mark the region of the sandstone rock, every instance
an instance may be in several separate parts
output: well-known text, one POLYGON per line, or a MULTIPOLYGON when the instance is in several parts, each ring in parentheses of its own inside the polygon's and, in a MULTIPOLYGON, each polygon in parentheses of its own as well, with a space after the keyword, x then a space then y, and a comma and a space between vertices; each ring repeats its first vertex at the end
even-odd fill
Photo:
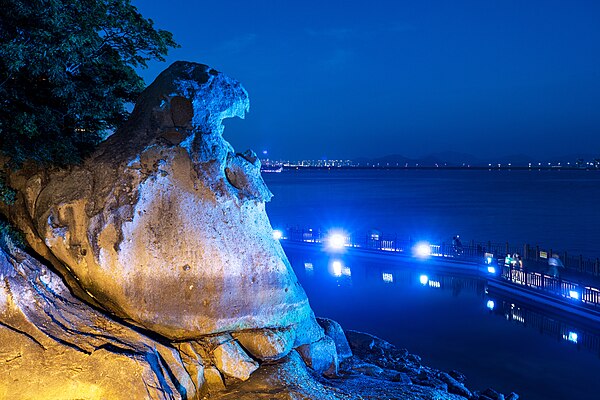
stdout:
POLYGON ((339 323, 330 319, 324 318, 317 318, 317 321, 324 330, 325 335, 329 336, 334 341, 339 360, 341 361, 352 356, 352 352, 349 345, 345 334, 342 328, 339 323))
POLYGON ((320 382, 311 375, 299 354, 294 349, 285 357, 274 363, 264 364, 246 381, 236 383, 230 386, 228 393, 224 393, 219 396, 219 400, 255 400, 259 399, 272 400, 338 400, 361 399, 360 395, 355 394, 348 390, 333 388, 320 382))
POLYGON ((101 349, 89 354, 56 343, 52 344, 46 342, 43 346, 20 332, 15 331, 0 325, 0 395, 0 399, 22 400, 37 399, 106 399, 124 400, 135 399, 143 400, 148 398, 159 399, 168 398, 156 390, 151 396, 147 392, 149 382, 144 382, 143 376, 147 372, 146 367, 126 355, 112 353, 101 349))
POLYGON ((76 296, 123 319, 172 340, 183 341, 224 332, 267 328, 303 330, 296 337, 296 346, 318 340, 322 335, 306 298, 278 241, 272 239, 272 230, 265 211, 265 203, 271 196, 260 175, 260 163, 253 152, 237 154, 222 136, 224 118, 243 116, 249 105, 247 93, 238 82, 204 65, 178 61, 167 69, 142 94, 129 121, 106 141, 82 165, 60 170, 38 171, 26 168, 8 177, 9 182, 18 192, 16 205, 0 210, 25 233, 29 245, 57 269, 76 296))
POLYGON ((448 385, 448 392, 460 395, 467 398, 472 398, 472 393, 461 383, 448 374, 444 372, 440 372, 437 377, 448 385))
POLYGON ((254 357, 264 361, 271 361, 279 359, 287 355, 291 350, 295 340, 295 330, 291 329, 277 330, 262 329, 264 330, 242 331, 233 333, 233 337, 240 343, 240 345, 254 357))
POLYGON ((465 375, 461 372, 456 370, 450 370, 448 374, 459 382, 464 384, 466 380, 466 379, 465 375))
POLYGON ((504 400, 504 395, 498 392, 491 388, 486 388, 481 394, 488 397, 493 400, 504 400))
POLYGON ((328 376, 335 376, 338 372, 338 360, 335 345, 332 339, 325 335, 323 338, 316 342, 304 345, 298 347, 297 350, 306 364, 313 370, 318 373, 328 376))
POLYGON ((209 366, 204 369, 204 380, 207 386, 204 390, 208 392, 220 391, 225 389, 225 385, 221 374, 217 368, 213 366, 209 366))
POLYGON ((366 352, 379 352, 382 354, 386 351, 390 350, 395 347, 389 343, 375 336, 367 333, 350 330, 344 331, 352 352, 360 354, 366 352))
POLYGON ((357 364, 352 366, 352 371, 364 374, 364 375, 373 376, 378 376, 382 374, 384 372, 383 369, 373 364, 367 363, 359 363, 357 364))
POLYGON ((204 364, 202 356, 197 352, 192 343, 188 342, 184 342, 176 344, 183 365, 195 386, 195 392, 199 393, 205 382, 204 364))
POLYGON ((111 319, 72 296, 62 280, 45 266, 19 249, 12 247, 7 251, 0 250, 0 362, 5 361, 0 369, 0 398, 13 399, 45 398, 178 399, 192 399, 201 383, 190 376, 176 349, 157 342, 129 327, 111 319))
POLYGON ((215 365, 222 374, 229 377, 243 381, 247 380, 253 372, 257 369, 259 365, 247 355, 237 342, 233 340, 218 346, 213 352, 213 358, 215 365))

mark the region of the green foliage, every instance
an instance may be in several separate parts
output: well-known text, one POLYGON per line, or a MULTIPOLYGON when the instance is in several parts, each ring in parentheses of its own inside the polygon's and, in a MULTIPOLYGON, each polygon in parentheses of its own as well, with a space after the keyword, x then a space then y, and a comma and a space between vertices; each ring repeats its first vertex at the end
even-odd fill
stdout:
MULTIPOLYGON (((168 48, 177 46, 169 32, 154 29, 152 21, 144 18, 128 0, 3 0, 0 10, 0 153, 9 158, 10 167, 16 168, 30 160, 46 165, 76 163, 125 120, 128 114, 125 105, 136 100, 143 87, 143 81, 133 69, 152 59, 163 60, 168 48)), ((0 197, 10 201, 10 195, 0 178, 0 197)))
POLYGON ((22 249, 26 249, 26 242, 23 233, 19 231, 14 228, 5 220, 0 218, 0 248, 6 251, 10 251, 10 247, 17 247, 22 249))
POLYGON ((8 205, 9 205, 13 204, 16 198, 16 194, 14 190, 5 184, 5 175, 1 170, 0 173, 0 202, 2 202, 8 205))

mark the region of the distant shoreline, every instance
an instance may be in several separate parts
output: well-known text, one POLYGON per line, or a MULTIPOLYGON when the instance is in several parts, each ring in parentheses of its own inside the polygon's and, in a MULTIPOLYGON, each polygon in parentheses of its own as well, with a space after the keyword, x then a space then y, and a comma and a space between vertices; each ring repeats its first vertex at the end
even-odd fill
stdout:
POLYGON ((585 171, 600 171, 600 169, 596 168, 561 167, 553 166, 539 166, 535 167, 523 166, 497 166, 493 167, 485 166, 445 166, 441 167, 431 166, 350 166, 287 166, 283 165, 283 171, 300 170, 459 170, 464 171, 471 170, 475 170, 479 171, 483 170, 496 171, 500 170, 509 171, 514 170, 537 171, 585 171))

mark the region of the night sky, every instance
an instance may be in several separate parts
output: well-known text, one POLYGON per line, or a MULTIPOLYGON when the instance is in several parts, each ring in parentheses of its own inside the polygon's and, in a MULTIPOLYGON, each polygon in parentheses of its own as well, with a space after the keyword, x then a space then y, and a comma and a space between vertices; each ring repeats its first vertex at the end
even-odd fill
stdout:
MULTIPOLYGON (((258 152, 268 149, 270 158, 282 159, 374 157, 397 153, 410 157, 446 151, 463 152, 486 158, 498 155, 525 154, 536 157, 583 153, 600 155, 600 1, 525 1, 521 0, 433 1, 242 1, 132 0, 144 16, 153 19, 157 27, 173 32, 181 48, 171 51, 167 61, 184 60, 205 63, 241 81, 250 94, 251 108, 245 120, 226 121, 225 136, 239 152, 251 148, 258 152)), ((141 74, 149 84, 167 64, 153 63, 141 74)))

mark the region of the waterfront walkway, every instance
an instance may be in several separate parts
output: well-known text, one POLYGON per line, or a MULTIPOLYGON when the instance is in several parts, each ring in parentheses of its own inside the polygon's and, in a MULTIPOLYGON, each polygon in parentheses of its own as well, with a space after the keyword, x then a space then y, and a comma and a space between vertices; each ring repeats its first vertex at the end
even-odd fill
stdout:
POLYGON ((536 249, 536 254, 523 255, 519 263, 505 263, 505 255, 517 253, 507 245, 498 254, 492 251, 499 251, 498 246, 489 243, 485 246, 473 243, 466 247, 446 244, 431 244, 422 242, 400 241, 395 238, 385 238, 377 233, 369 235, 358 241, 347 235, 337 232, 325 234, 318 230, 306 229, 289 229, 277 234, 286 245, 298 244, 323 246, 331 251, 356 251, 365 252, 375 255, 399 257, 409 257, 458 270, 466 270, 484 277, 497 286, 501 286, 508 290, 519 291, 528 296, 536 296, 557 302, 583 311, 588 310, 600 319, 600 275, 591 272, 597 272, 597 264, 589 270, 579 267, 585 263, 578 263, 576 268, 563 267, 556 269, 551 269, 548 263, 548 258, 558 256, 551 251, 536 249))

